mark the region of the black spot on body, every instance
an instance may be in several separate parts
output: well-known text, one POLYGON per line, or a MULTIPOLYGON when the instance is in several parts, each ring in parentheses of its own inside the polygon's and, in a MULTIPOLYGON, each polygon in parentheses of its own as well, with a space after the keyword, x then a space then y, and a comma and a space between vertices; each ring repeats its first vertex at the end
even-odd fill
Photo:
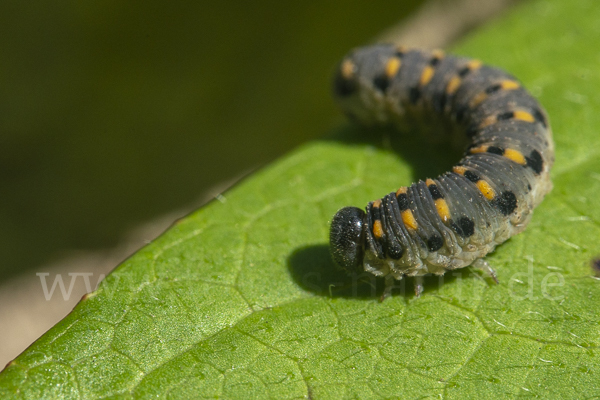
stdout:
POLYGON ((513 118, 514 118, 514 112, 510 111, 496 115, 498 116, 496 117, 498 121, 509 120, 513 118))
POLYGON ((466 172, 465 170, 464 176, 470 181, 474 183, 475 183, 481 179, 479 176, 471 171, 467 170, 466 172))
POLYGON ((463 78, 471 71, 469 67, 467 66, 463 67, 458 71, 458 76, 461 78, 463 78))
POLYGON ((489 146, 487 149, 487 153, 490 153, 499 155, 503 155, 504 153, 504 149, 500 147, 494 146, 489 146))
POLYGON ((543 159, 541 155, 537 150, 533 150, 530 154, 531 155, 524 157, 526 158, 527 166, 531 168, 536 174, 540 174, 543 169, 543 159))
POLYGON ((540 109, 533 109, 532 112, 532 114, 537 121, 541 123, 546 129, 547 125, 546 119, 540 109))
POLYGON ((485 93, 489 95, 490 94, 492 94, 500 90, 502 86, 499 84, 495 84, 495 85, 488 87, 485 89, 485 93))
POLYGON ((491 203, 497 208, 499 209, 502 214, 506 216, 512 213, 516 209, 517 205, 517 201, 516 197, 514 193, 510 191, 504 191, 500 195, 493 199, 491 203))
POLYGON ((464 238, 471 237, 474 233, 474 222, 467 217, 463 216, 456 221, 458 222, 451 221, 450 225, 453 230, 460 236, 464 238))
POLYGON ((400 211, 403 211, 409 208, 409 203, 408 196, 406 193, 402 193, 397 196, 397 199, 400 211))
POLYGON ((427 244, 429 251, 436 251, 440 249, 443 246, 444 242, 442 238, 438 235, 434 234, 427 240, 427 244))
MULTIPOLYGON (((380 220, 381 218, 380 208, 372 206, 371 208, 371 212, 373 223, 377 220, 380 220)), ((372 226, 371 227, 372 229, 372 226)))
POLYGON ((381 75, 374 78, 373 83, 374 86, 381 91, 384 92, 386 91, 390 84, 390 79, 385 75, 381 75))
POLYGON ((440 57, 434 57, 429 61, 429 65, 433 67, 435 67, 440 63, 441 59, 440 57))
POLYGON ((473 235, 474 233, 474 221, 465 216, 464 216, 460 218, 459 217, 458 224, 463 232, 464 237, 469 237, 473 235))
POLYGON ((432 184, 428 186, 429 191, 434 201, 435 200, 439 199, 444 198, 444 197, 440 191, 436 184, 432 184))
POLYGON ((390 258, 397 260, 401 258, 404 253, 404 249, 403 248, 397 241, 393 240, 392 243, 388 243, 387 249, 387 253, 390 258))

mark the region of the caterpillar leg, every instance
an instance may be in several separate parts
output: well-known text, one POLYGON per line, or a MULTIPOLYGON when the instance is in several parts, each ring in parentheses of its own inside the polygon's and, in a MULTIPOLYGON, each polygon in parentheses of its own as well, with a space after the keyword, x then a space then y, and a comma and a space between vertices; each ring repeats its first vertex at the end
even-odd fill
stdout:
POLYGON ((381 302, 382 302, 387 298, 391 296, 391 294, 392 290, 395 285, 395 280, 393 276, 391 275, 386 275, 385 278, 385 286, 384 291, 379 300, 381 302))
MULTIPOLYGON (((395 287, 395 278, 391 275, 387 275, 385 278, 385 286, 384 291, 382 295, 378 301, 383 302, 387 298, 391 296, 392 289, 395 287)), ((416 297, 420 297, 420 296, 424 289, 423 283, 424 279, 423 276, 414 276, 414 288, 416 297)))
POLYGON ((477 259, 476 261, 472 263, 472 266, 483 271, 490 277, 494 280, 497 285, 499 283, 495 270, 483 259, 477 259))
POLYGON ((424 279, 423 276, 415 276, 414 279, 414 284, 415 296, 419 298, 424 289, 423 283, 424 279))

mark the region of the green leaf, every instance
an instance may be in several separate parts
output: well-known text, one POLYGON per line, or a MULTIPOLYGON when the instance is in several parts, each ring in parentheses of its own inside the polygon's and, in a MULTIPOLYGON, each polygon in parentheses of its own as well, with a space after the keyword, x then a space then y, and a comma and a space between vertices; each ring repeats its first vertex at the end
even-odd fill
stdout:
POLYGON ((552 174, 555 189, 538 208, 528 229, 500 247, 486 259, 497 269, 500 285, 494 285, 469 269, 427 280, 422 298, 413 298, 410 280, 383 303, 377 302, 382 286, 380 281, 358 282, 333 268, 327 250, 328 221, 339 207, 351 204, 361 206, 401 185, 442 171, 459 158, 440 147, 427 148, 417 139, 389 139, 389 132, 366 134, 357 128, 343 128, 329 140, 310 143, 242 182, 219 199, 186 218, 119 267, 70 314, 0 373, 0 396, 17 398, 178 397, 265 398, 420 398, 425 397, 464 398, 587 398, 600 396, 600 314, 600 281, 591 277, 590 260, 600 254, 600 136, 596 135, 600 122, 600 52, 600 4, 595 0, 572 2, 545 0, 524 4, 504 18, 465 41, 456 51, 505 68, 520 78, 542 102, 550 115, 556 143, 556 162, 552 174))

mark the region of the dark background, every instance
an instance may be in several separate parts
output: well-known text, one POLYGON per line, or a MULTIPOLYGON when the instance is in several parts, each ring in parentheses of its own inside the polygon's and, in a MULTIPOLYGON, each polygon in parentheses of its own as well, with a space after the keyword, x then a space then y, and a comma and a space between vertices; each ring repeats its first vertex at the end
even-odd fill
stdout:
POLYGON ((127 230, 153 217, 191 203, 209 188, 262 165, 303 142, 326 134, 341 120, 329 94, 331 73, 337 61, 351 48, 362 44, 411 12, 422 0, 376 2, 327 0, 318 2, 246 1, 225 2, 103 1, 79 2, 66 0, 56 3, 4 1, 0 4, 0 281, 64 255, 67 250, 104 248, 116 244, 127 230))

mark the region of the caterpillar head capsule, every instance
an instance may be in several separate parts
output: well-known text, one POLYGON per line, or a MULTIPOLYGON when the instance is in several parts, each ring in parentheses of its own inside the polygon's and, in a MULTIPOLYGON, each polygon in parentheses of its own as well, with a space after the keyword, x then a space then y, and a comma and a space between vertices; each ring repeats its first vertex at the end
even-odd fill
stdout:
POLYGON ((366 213, 363 210, 355 207, 345 207, 337 212, 332 221, 330 231, 330 246, 332 258, 337 265, 349 272, 357 272, 362 270, 363 257, 364 230, 366 213))

